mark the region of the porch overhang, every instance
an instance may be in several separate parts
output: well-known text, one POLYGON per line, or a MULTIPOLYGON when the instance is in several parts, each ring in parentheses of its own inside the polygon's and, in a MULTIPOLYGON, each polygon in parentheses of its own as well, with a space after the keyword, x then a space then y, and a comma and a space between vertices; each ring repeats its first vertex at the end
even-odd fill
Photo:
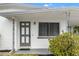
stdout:
POLYGON ((11 3, 13 4, 9 3, 10 4, 6 3, 7 4, 2 3, 4 4, 0 4, 0 16, 5 16, 6 17, 7 16, 8 17, 16 15, 14 16, 18 15, 27 14, 31 14, 35 13, 33 14, 38 13, 42 13, 40 14, 44 13, 48 13, 52 14, 50 13, 54 14, 58 14, 60 16, 61 13, 64 13, 66 15, 67 11, 68 12, 70 13, 70 17, 68 14, 67 16, 69 16, 70 20, 69 18, 70 25, 79 25, 78 20, 79 22, 78 18, 79 20, 78 16, 79 18, 79 8, 76 7, 70 8, 71 7, 67 8, 47 8, 35 7, 29 4, 21 4, 11 3))

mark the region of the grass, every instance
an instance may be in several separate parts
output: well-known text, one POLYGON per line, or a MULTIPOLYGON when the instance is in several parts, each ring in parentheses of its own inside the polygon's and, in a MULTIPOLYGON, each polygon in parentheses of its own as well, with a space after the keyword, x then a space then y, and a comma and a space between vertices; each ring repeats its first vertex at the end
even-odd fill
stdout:
POLYGON ((39 56, 36 54, 16 54, 15 51, 10 51, 12 52, 0 52, 0 56, 39 56))
POLYGON ((16 53, 12 54, 6 53, 8 54, 4 53, 6 54, 0 54, 0 56, 39 56, 36 54, 14 54, 16 53))
POLYGON ((36 54, 12 54, 14 55, 10 55, 13 56, 39 56, 36 54))

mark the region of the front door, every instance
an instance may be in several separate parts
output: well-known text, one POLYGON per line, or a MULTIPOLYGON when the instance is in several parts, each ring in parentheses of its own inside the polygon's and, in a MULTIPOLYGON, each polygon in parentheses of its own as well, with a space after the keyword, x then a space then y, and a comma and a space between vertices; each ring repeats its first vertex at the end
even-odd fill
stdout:
POLYGON ((21 47, 25 47, 30 46, 30 22, 20 22, 20 45, 21 47))

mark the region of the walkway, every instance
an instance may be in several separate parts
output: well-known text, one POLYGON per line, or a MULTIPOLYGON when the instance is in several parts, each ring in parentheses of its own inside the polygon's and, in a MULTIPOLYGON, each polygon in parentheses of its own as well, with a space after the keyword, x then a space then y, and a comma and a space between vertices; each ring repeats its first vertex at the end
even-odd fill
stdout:
POLYGON ((37 54, 41 56, 46 55, 44 56, 48 55, 46 56, 51 55, 53 55, 47 50, 49 49, 33 49, 29 50, 20 50, 16 51, 16 54, 37 54))

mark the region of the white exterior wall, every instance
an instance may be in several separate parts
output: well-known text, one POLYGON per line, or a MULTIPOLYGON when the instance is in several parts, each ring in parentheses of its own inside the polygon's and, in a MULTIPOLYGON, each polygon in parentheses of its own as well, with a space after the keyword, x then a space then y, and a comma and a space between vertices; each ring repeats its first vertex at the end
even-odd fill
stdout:
MULTIPOLYGON (((31 23, 31 47, 29 48, 34 49, 38 49, 45 48, 43 49, 48 48, 48 39, 38 39, 39 35, 38 34, 39 30, 38 32, 39 28, 38 25, 39 27, 39 22, 59 22, 60 26, 60 33, 61 35, 62 31, 67 32, 67 25, 66 16, 63 14, 62 13, 60 17, 60 14, 53 14, 55 15, 51 14, 46 13, 48 14, 41 14, 37 13, 39 14, 31 14, 23 15, 19 15, 15 17, 15 46, 16 50, 20 48, 20 33, 19 29, 20 31, 19 22, 22 21, 30 21, 31 23), (33 23, 36 22, 36 24, 33 23)), ((12 37, 13 35, 12 36, 13 31, 12 27, 13 29, 12 20, 7 20, 9 19, 0 16, 0 49, 12 49, 12 43, 13 45, 12 41, 12 37)))
MULTIPOLYGON (((19 22, 22 21, 30 21, 31 23, 31 47, 29 48, 34 49, 39 49, 43 48, 41 49, 45 48, 43 49, 48 48, 49 44, 48 46, 49 42, 48 44, 48 39, 38 39, 39 35, 38 34, 39 30, 38 32, 39 28, 38 25, 39 27, 39 22, 58 22, 60 25, 60 33, 61 35, 62 31, 67 32, 67 22, 65 16, 66 15, 61 15, 61 17, 55 17, 57 16, 53 17, 48 17, 50 16, 46 17, 39 15, 32 14, 34 15, 29 14, 31 15, 27 14, 29 15, 22 15, 17 17, 18 20, 16 21, 17 23, 17 29, 18 35, 18 39, 17 43, 18 41, 16 49, 19 49, 20 47, 19 43, 20 45, 20 40, 19 33, 20 33, 19 28, 19 22), (36 22, 36 24, 33 23, 36 22)), ((59 14, 59 16, 60 16, 60 15, 59 14)))
POLYGON ((8 50, 12 49, 12 21, 7 19, 7 18, 0 16, 0 50, 8 50))

